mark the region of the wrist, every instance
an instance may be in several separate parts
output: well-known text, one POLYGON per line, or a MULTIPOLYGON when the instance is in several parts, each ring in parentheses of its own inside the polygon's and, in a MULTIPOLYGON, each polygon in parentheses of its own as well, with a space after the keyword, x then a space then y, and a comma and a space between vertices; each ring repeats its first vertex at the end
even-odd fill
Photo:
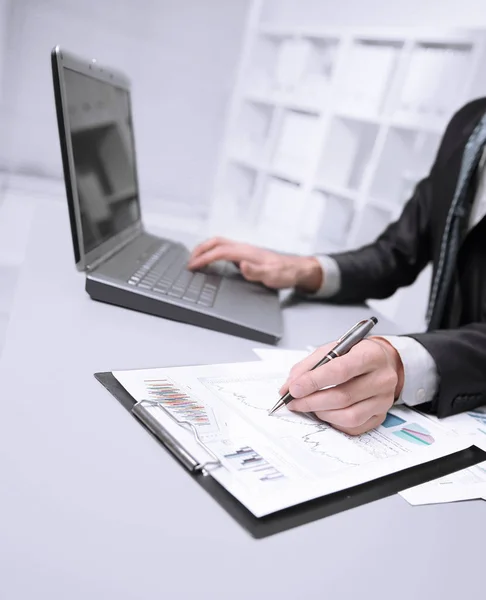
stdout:
POLYGON ((299 290, 308 293, 317 292, 323 284, 324 276, 320 263, 315 257, 299 257, 299 262, 297 270, 295 287, 299 290))
POLYGON ((393 367, 396 373, 398 378, 394 396, 395 400, 399 398, 403 388, 404 384, 404 367, 399 353, 392 343, 385 339, 385 338, 373 336, 373 337, 369 339, 373 339, 384 347, 388 355, 391 359, 393 367))

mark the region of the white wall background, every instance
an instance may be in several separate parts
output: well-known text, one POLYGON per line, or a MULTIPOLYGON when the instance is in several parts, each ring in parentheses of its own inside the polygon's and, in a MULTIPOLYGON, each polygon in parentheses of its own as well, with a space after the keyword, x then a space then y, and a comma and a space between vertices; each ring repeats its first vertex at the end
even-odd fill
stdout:
POLYGON ((159 211, 203 212, 207 209, 225 120, 225 112, 232 90, 249 4, 248 0, 103 0, 0 0, 0 15, 8 10, 7 37, 4 47, 4 93, 1 120, 0 165, 12 171, 61 179, 61 163, 52 89, 49 54, 52 47, 58 44, 76 53, 124 70, 132 78, 135 127, 142 197, 153 211, 156 200, 159 211))
POLYGON ((486 0, 387 0, 311 0, 264 0, 263 20, 281 24, 289 24, 314 27, 325 26, 349 26, 358 27, 391 26, 474 27, 486 26, 486 0))

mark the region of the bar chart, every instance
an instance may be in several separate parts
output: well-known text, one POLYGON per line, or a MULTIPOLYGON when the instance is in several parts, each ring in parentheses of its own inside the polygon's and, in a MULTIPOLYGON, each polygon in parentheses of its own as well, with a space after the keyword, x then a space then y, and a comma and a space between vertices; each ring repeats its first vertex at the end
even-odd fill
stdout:
POLYGON ((269 482, 286 477, 257 452, 248 446, 244 446, 228 454, 225 454, 224 457, 231 468, 238 471, 248 471, 262 482, 269 482))
POLYGON ((171 414, 177 421, 189 423, 197 427, 208 428, 215 425, 215 420, 211 410, 207 408, 204 404, 181 389, 175 383, 168 379, 156 379, 152 380, 145 380, 144 382, 149 400, 157 402, 171 414))

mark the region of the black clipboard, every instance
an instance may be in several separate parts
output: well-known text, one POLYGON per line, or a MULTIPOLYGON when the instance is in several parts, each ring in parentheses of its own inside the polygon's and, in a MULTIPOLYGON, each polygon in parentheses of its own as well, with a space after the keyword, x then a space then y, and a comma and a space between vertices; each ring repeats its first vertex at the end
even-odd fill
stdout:
MULTIPOLYGON (((209 493, 218 504, 225 510, 255 539, 261 539, 325 517, 345 511, 392 495, 406 489, 469 467, 486 460, 486 452, 475 446, 471 447, 448 456, 406 469, 369 482, 294 506, 261 518, 256 517, 211 476, 204 475, 201 471, 184 471, 209 493)), ((132 409, 136 405, 136 401, 117 380, 111 372, 100 372, 93 376, 133 415, 132 409)), ((139 420, 135 418, 163 448, 170 450, 156 435, 139 420)), ((174 460, 178 460, 171 451, 174 460)))

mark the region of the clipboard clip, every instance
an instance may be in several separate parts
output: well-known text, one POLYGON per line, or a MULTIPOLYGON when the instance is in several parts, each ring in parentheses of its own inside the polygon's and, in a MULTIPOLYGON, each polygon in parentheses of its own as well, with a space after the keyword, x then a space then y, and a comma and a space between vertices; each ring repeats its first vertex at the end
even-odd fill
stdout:
POLYGON ((192 472, 200 472, 204 475, 208 475, 210 467, 222 467, 221 462, 214 452, 206 445, 200 437, 199 433, 193 423, 176 419, 170 412, 161 402, 154 400, 142 399, 133 406, 132 412, 153 434, 162 443, 182 462, 186 468, 192 472), (213 460, 201 463, 184 448, 176 438, 168 432, 156 417, 146 409, 151 406, 161 408, 167 416, 180 426, 191 431, 196 441, 213 460))

